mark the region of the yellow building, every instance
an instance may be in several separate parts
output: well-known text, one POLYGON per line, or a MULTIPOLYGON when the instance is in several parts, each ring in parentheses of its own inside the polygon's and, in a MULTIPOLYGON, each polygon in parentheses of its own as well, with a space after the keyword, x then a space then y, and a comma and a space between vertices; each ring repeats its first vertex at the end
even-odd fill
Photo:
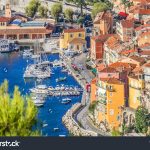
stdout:
POLYGON ((68 29, 64 30, 64 32, 60 38, 60 49, 68 49, 68 48, 77 50, 81 50, 83 47, 83 50, 86 46, 85 35, 85 30, 81 28, 77 29, 68 29), (76 40, 76 44, 75 42, 76 40))
POLYGON ((124 83, 116 79, 112 78, 103 78, 99 80, 97 87, 97 97, 100 104, 99 107, 99 113, 98 118, 99 122, 106 124, 109 129, 119 129, 119 128, 121 125, 121 119, 122 109, 125 105, 125 100, 124 87, 124 83))
POLYGON ((139 105, 140 106, 141 104, 141 93, 144 88, 144 80, 143 80, 141 75, 139 76, 140 75, 135 76, 137 75, 132 75, 128 77, 129 81, 129 102, 128 100, 129 107, 134 108, 132 109, 137 109, 139 105))

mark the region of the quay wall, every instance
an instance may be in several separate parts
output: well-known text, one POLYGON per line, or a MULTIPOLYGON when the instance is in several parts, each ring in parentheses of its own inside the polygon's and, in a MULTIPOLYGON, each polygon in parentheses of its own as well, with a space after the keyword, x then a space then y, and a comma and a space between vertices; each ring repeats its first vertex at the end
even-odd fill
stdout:
POLYGON ((78 110, 82 107, 82 104, 81 103, 77 103, 73 105, 67 112, 64 116, 63 115, 62 121, 71 134, 73 134, 75 136, 98 136, 98 134, 92 131, 86 130, 79 126, 77 122, 73 119, 73 116, 77 111, 78 110))

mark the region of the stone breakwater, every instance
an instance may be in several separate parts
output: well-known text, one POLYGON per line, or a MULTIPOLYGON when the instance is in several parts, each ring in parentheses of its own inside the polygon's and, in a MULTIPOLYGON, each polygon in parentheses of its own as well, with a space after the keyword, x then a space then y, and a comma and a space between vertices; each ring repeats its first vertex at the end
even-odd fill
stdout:
POLYGON ((92 131, 86 130, 84 129, 80 126, 79 125, 75 120, 73 117, 76 112, 82 107, 82 104, 81 103, 77 103, 73 105, 67 112, 64 116, 63 115, 62 121, 71 134, 73 134, 75 136, 98 136, 98 134, 92 131))

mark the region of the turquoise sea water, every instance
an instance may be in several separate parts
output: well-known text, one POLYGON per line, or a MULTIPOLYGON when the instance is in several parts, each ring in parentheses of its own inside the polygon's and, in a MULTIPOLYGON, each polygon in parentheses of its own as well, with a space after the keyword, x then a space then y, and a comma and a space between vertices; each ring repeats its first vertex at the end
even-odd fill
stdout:
MULTIPOLYGON (((31 80, 25 81, 23 77, 23 74, 27 65, 34 62, 31 61, 33 60, 24 59, 20 53, 14 52, 16 53, 6 54, 0 54, 0 83, 2 83, 6 78, 9 82, 9 90, 12 94, 15 85, 19 86, 20 91, 23 95, 28 94, 29 94, 29 89, 35 86, 35 80, 31 80)), ((40 120, 46 124, 47 124, 47 126, 42 128, 42 131, 43 135, 51 136, 68 135, 68 131, 67 130, 62 123, 62 117, 69 108, 75 103, 81 100, 82 95, 74 97, 70 97, 72 100, 71 104, 65 105, 61 103, 62 97, 47 97, 46 102, 43 107, 39 108, 39 112, 38 116, 39 120, 40 120), (53 128, 59 128, 59 130, 55 132, 53 128)), ((43 84, 45 84, 49 86, 54 86, 54 87, 58 84, 60 84, 76 86, 80 87, 79 85, 74 78, 66 73, 62 73, 60 68, 52 68, 53 72, 56 74, 51 75, 51 78, 43 80, 43 84), (56 83, 56 78, 60 77, 64 77, 65 75, 68 79, 64 82, 56 83)), ((51 61, 57 60, 59 59, 59 55, 57 54, 53 54, 55 55, 49 55, 48 58, 51 61)))

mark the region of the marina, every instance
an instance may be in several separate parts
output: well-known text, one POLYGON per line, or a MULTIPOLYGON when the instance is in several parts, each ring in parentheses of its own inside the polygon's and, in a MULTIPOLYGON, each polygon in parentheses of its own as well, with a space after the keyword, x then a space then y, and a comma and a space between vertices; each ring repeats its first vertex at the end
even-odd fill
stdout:
MULTIPOLYGON (((12 93, 15 85, 19 86, 20 91, 23 95, 27 94, 31 94, 32 99, 35 104, 38 108, 39 111, 38 116, 39 120, 40 120, 45 123, 42 127, 42 133, 43 135, 52 136, 60 136, 58 135, 68 136, 68 131, 62 122, 62 118, 63 116, 72 105, 81 100, 82 94, 82 90, 80 86, 74 78, 73 76, 69 75, 68 76, 68 72, 62 72, 63 67, 50 67, 52 73, 50 77, 48 78, 40 79, 42 78, 24 78, 23 76, 27 66, 34 64, 33 58, 29 57, 24 58, 22 52, 12 52, 14 53, 6 54, 0 54, 0 82, 1 84, 5 78, 9 81, 9 91, 12 93), (57 81, 55 80, 63 77, 67 77, 67 79, 63 82, 55 82, 57 81), (54 132, 54 128, 59 128, 59 130, 55 131, 54 132), (35 87, 39 87, 40 91, 35 89, 35 87), (36 80, 36 84, 35 86, 35 82, 36 80)), ((48 62, 59 61, 59 55, 57 54, 51 54, 47 56, 48 62)))

